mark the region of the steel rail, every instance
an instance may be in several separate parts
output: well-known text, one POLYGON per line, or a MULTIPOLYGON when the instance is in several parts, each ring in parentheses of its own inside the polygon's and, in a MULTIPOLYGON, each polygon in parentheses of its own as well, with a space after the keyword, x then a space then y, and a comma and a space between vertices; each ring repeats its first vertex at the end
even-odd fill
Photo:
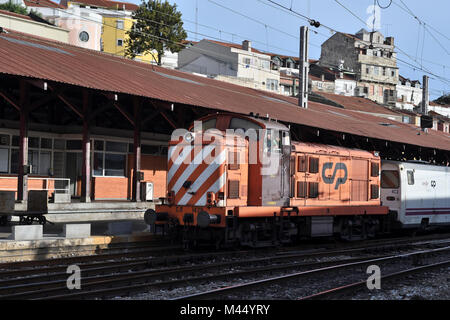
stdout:
POLYGON ((358 262, 352 262, 316 269, 305 271, 259 280, 249 282, 225 287, 202 292, 184 296, 172 300, 202 299, 216 297, 238 291, 243 290, 248 290, 255 287, 259 287, 270 284, 296 278, 337 270, 345 268, 365 265, 378 262, 386 262, 415 256, 441 252, 450 251, 450 246, 448 246, 443 248, 427 250, 384 257, 366 260, 358 262))
MULTIPOLYGON (((249 253, 249 251, 238 252, 228 252, 197 254, 164 257, 151 259, 145 258, 136 259, 121 261, 101 261, 83 264, 77 264, 82 270, 84 278, 87 275, 103 274, 108 271, 111 272, 119 272, 124 269, 128 270, 149 269, 150 267, 188 262, 195 262, 209 259, 229 256, 232 257, 236 255, 249 253)), ((25 281, 29 284, 42 282, 46 279, 53 280, 67 278, 67 265, 59 265, 36 269, 24 269, 0 271, 0 294, 3 290, 1 289, 10 286, 19 285, 25 281), (23 277, 27 275, 26 279, 17 277, 23 277)), ((208 269, 212 266, 220 267, 235 266, 248 263, 258 263, 283 260, 316 257, 316 258, 325 256, 329 257, 346 254, 368 253, 372 247, 360 247, 347 249, 331 251, 306 252, 302 251, 298 252, 279 252, 272 256, 268 257, 247 259, 240 261, 222 262, 213 264, 209 264, 208 269)), ((406 245, 396 246, 395 249, 399 249, 423 245, 423 243, 410 243, 406 245)), ((389 244, 390 247, 383 246, 383 250, 393 249, 393 244, 389 244)), ((182 270, 182 268, 171 268, 164 271, 178 270, 182 270)), ((380 247, 376 246, 376 251, 381 251, 380 247)), ((203 269, 200 265, 197 269, 203 269)), ((434 244, 430 242, 425 245, 434 244)), ((439 242, 440 246, 444 243, 439 242)))
MULTIPOLYGON (((121 293, 125 291, 138 291, 141 289, 151 287, 174 287, 181 284, 190 284, 198 282, 211 281, 236 277, 241 276, 253 275, 259 272, 268 272, 281 271, 296 268, 320 266, 335 264, 337 261, 324 261, 326 262, 300 263, 293 263, 255 268, 250 268, 241 271, 210 275, 206 276, 195 276, 172 280, 160 281, 163 277, 183 276, 208 269, 219 270, 216 264, 210 265, 204 265, 168 270, 144 272, 138 272, 131 274, 127 274, 111 275, 87 278, 83 278, 82 289, 87 289, 91 291, 71 292, 66 288, 66 280, 18 286, 11 288, 4 288, 5 290, 12 289, 19 290, 23 289, 24 292, 2 295, 1 294, 0 299, 16 299, 33 298, 42 296, 45 299, 87 298, 91 296, 96 297, 100 295, 116 293, 121 293), (41 289, 44 285, 49 289, 41 289), (26 291, 33 287, 34 291, 26 291), (104 287, 107 289, 96 289, 99 287, 104 287), (115 285, 123 285, 116 287, 111 287, 115 285)), ((364 260, 365 258, 360 257, 341 260, 339 262, 351 262, 364 260)), ((245 264, 245 262, 240 262, 240 264, 245 264)))
MULTIPOLYGON (((329 298, 333 296, 341 294, 345 294, 349 292, 355 292, 366 288, 367 282, 366 280, 363 281, 355 282, 323 291, 317 293, 312 295, 303 297, 298 300, 313 300, 320 299, 329 298)), ((430 270, 432 269, 445 267, 450 266, 450 260, 446 260, 446 261, 424 265, 424 266, 415 267, 381 276, 380 279, 384 281, 394 280, 408 275, 430 270)))

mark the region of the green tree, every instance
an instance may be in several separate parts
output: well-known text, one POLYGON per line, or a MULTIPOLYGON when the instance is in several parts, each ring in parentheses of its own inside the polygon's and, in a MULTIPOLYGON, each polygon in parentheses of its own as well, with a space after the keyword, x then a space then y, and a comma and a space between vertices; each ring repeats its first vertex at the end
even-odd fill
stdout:
POLYGON ((8 2, 1 4, 0 5, 0 10, 3 10, 12 12, 24 15, 28 15, 28 12, 26 8, 18 4, 12 3, 12 1, 8 1, 8 2))
POLYGON ((126 33, 130 36, 126 41, 126 56, 133 58, 138 54, 147 54, 156 51, 158 55, 156 59, 158 64, 161 65, 161 59, 164 54, 164 50, 169 50, 173 53, 178 52, 184 47, 178 43, 187 38, 187 34, 183 27, 183 23, 181 19, 181 12, 178 13, 176 4, 172 5, 166 1, 156 0, 143 1, 140 6, 133 14, 135 21, 131 30, 126 33))

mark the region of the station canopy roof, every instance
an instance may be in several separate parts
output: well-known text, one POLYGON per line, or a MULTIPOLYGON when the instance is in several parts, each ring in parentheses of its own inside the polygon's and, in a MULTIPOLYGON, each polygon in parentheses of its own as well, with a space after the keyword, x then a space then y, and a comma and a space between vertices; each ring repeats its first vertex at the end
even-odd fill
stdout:
POLYGON ((301 125, 372 138, 450 151, 450 135, 432 130, 427 133, 420 132, 419 128, 411 125, 343 108, 339 108, 310 101, 308 110, 297 107, 297 99, 244 87, 182 72, 168 69, 62 43, 15 32, 2 32, 0 36, 0 73, 50 81, 114 93, 118 94, 120 102, 120 94, 135 95, 177 104, 182 104, 228 112, 247 114, 251 112, 289 123, 301 125))

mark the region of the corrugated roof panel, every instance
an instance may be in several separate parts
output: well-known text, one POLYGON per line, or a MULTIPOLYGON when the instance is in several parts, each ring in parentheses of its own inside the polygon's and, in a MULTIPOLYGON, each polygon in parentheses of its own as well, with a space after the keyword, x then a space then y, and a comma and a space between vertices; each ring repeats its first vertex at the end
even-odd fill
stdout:
MULTIPOLYGON (((431 131, 427 134, 417 135, 417 127, 387 119, 381 121, 394 124, 396 128, 379 126, 380 118, 353 110, 359 103, 352 99, 351 110, 337 108, 309 101, 309 109, 298 108, 297 99, 227 83, 174 70, 165 69, 160 67, 65 44, 13 32, 0 36, 0 73, 24 76, 117 93, 122 93, 141 96, 165 101, 245 114, 252 112, 270 116, 281 121, 374 138, 446 150, 450 150, 450 138, 440 132, 431 131), (37 45, 24 45, 23 41, 37 45), (60 50, 69 53, 62 55, 60 50)), ((349 104, 349 97, 345 97, 341 104, 349 104)), ((363 100, 362 107, 368 103, 363 100)))

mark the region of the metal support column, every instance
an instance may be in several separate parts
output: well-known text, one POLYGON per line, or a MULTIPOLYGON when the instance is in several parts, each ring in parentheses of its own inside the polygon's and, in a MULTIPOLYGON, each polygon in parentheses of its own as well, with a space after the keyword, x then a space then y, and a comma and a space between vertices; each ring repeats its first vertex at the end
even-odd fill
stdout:
POLYGON ((141 109, 142 103, 136 96, 133 100, 134 110, 134 168, 133 181, 132 200, 137 202, 141 201, 141 188, 140 184, 141 180, 140 178, 141 166, 141 109))
POLYGON ((83 154, 82 165, 82 174, 81 197, 81 202, 91 202, 91 152, 90 129, 90 99, 89 92, 85 89, 83 92, 83 133, 82 150, 83 154))
POLYGON ((299 75, 300 79, 299 88, 299 94, 298 105, 303 108, 308 108, 308 81, 309 67, 308 56, 309 28, 303 25, 300 29, 300 64, 299 75))
POLYGON ((17 196, 17 200, 25 202, 28 200, 28 176, 29 172, 28 161, 28 102, 29 104, 28 98, 29 96, 27 90, 29 89, 25 80, 20 80, 20 129, 19 152, 19 164, 18 181, 17 196))

